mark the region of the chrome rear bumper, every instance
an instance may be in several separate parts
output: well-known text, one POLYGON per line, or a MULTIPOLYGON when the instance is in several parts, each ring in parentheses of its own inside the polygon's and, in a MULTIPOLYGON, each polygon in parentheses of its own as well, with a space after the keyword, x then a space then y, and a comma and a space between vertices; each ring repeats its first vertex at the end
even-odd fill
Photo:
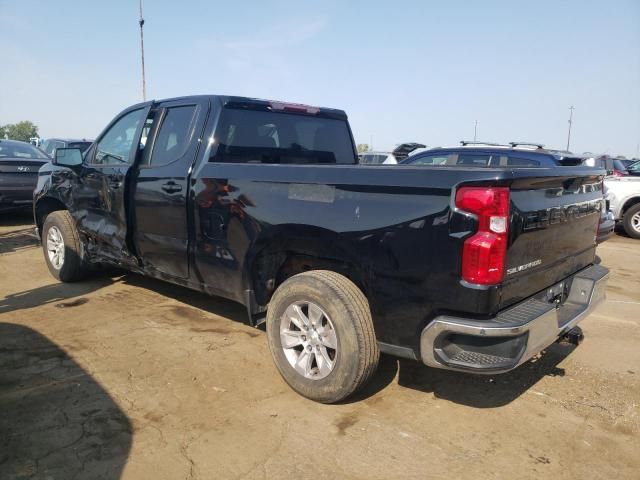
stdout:
POLYGON ((421 360, 428 366, 447 369, 481 373, 502 373, 517 367, 556 341, 574 327, 605 299, 607 282, 609 275, 608 269, 600 265, 593 265, 577 273, 549 289, 499 313, 496 317, 485 320, 469 319, 443 315, 437 317, 422 331, 420 345, 421 360), (559 304, 552 299, 558 299, 560 291, 564 302, 559 304))

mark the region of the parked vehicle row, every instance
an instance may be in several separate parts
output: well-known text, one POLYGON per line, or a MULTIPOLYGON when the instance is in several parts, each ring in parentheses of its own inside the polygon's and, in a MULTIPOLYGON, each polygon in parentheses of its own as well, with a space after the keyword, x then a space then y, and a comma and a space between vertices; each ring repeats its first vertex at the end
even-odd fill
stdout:
POLYGON ((42 239, 44 258, 52 275, 62 281, 80 281, 93 265, 105 263, 243 303, 252 326, 266 323, 267 338, 275 364, 285 381, 300 394, 320 402, 339 402, 363 386, 375 373, 380 351, 416 360, 433 367, 475 373, 501 373, 515 368, 561 337, 578 342, 577 324, 603 299, 609 270, 594 263, 598 225, 603 206, 603 170, 554 165, 539 168, 553 157, 542 153, 534 157, 516 147, 498 152, 440 151, 444 167, 427 151, 416 157, 425 163, 388 168, 360 165, 345 111, 239 97, 196 96, 141 103, 119 113, 84 155, 78 148, 58 148, 54 162, 42 167, 34 195, 34 218, 42 239))
POLYGON ((41 166, 49 162, 50 158, 43 152, 36 147, 28 143, 17 141, 0 139, 0 211, 17 208, 31 206, 33 198, 33 192, 37 183, 38 171, 41 166))

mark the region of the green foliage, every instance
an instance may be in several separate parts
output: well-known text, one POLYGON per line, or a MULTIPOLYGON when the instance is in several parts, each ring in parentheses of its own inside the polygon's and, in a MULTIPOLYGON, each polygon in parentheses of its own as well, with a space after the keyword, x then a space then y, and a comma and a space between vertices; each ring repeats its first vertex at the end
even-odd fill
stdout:
POLYGON ((358 144, 357 147, 358 154, 359 153, 367 152, 369 149, 369 145, 367 144, 358 144))
POLYGON ((38 135, 38 128, 32 121, 22 121, 15 124, 8 124, 0 127, 0 138, 5 138, 27 142, 29 142, 30 138, 34 137, 38 135))

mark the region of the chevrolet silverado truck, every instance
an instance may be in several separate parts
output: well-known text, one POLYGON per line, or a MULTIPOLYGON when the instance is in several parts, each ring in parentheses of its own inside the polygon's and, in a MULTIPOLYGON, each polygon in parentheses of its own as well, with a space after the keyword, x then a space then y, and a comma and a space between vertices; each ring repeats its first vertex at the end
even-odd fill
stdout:
POLYGON ((47 265, 52 275, 63 282, 80 281, 94 265, 108 264, 245 304, 251 326, 264 325, 272 357, 282 377, 296 392, 323 403, 339 402, 363 386, 375 373, 380 352, 421 361, 428 366, 466 372, 495 374, 512 370, 566 335, 575 337, 576 325, 604 298, 608 269, 594 262, 605 172, 591 168, 498 165, 378 166, 360 165, 346 114, 340 110, 230 96, 196 96, 141 103, 119 113, 84 154, 78 149, 58 149, 52 162, 42 167, 34 197, 34 215, 47 265))

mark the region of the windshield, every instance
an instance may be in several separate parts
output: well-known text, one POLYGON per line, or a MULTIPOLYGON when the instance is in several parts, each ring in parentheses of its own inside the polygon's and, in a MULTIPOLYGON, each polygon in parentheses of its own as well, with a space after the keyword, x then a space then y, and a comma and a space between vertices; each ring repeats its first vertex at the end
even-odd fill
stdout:
POLYGON ((299 164, 322 163, 355 164, 356 159, 351 136, 346 121, 316 116, 228 108, 223 111, 221 120, 214 136, 219 145, 214 151, 209 161, 240 163, 276 163, 299 164))
POLYGON ((14 158, 37 159, 48 159, 49 157, 43 152, 30 144, 18 142, 4 142, 0 141, 0 158, 14 158))

